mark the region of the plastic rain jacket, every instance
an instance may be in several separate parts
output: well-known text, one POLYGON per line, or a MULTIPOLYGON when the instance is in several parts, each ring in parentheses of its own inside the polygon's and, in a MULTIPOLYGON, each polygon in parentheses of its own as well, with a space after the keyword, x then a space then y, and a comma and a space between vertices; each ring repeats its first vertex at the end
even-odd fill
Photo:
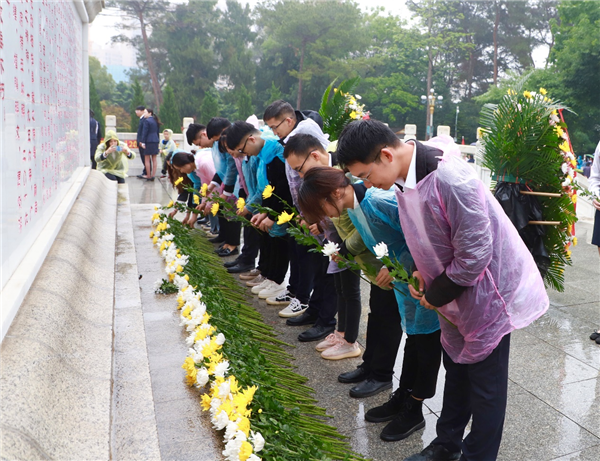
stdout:
POLYGON ((442 333, 441 339, 443 347, 455 363, 469 364, 482 361, 493 351, 504 336, 514 330, 528 325, 548 309, 549 302, 542 279, 532 257, 513 225, 491 193, 477 177, 470 165, 455 156, 445 154, 436 170, 420 181, 415 189, 404 191, 396 190, 400 220, 408 246, 418 269, 428 285, 445 270, 448 277, 457 284, 468 288, 453 301, 439 309, 457 328, 444 321, 440 322, 442 333))
MULTIPOLYGON (((104 174, 108 173, 118 177, 125 178, 127 177, 128 165, 128 159, 126 151, 127 145, 123 142, 119 141, 117 134, 112 130, 108 130, 104 141, 98 145, 95 154, 95 160, 97 163, 97 170, 104 174), (118 141, 122 151, 111 152, 104 160, 103 155, 107 148, 107 142, 114 139, 118 141)), ((135 159, 135 152, 129 149, 130 159, 135 159)))
MULTIPOLYGON (((348 214, 369 250, 374 253, 374 246, 381 242, 386 243, 391 259, 397 259, 408 272, 413 265, 413 259, 409 251, 398 217, 398 207, 394 191, 369 188, 360 204, 360 208, 348 209, 348 214)), ((410 295, 407 284, 397 282, 393 284, 404 293, 395 290, 401 318, 403 330, 409 335, 424 334, 432 333, 440 329, 439 321, 437 313, 424 307, 410 295)))

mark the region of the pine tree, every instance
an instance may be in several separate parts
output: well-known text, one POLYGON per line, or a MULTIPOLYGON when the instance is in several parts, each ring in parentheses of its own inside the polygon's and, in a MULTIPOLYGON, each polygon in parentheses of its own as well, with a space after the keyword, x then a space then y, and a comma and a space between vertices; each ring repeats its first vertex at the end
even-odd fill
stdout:
POLYGON ((217 98, 213 93, 213 91, 207 91, 205 95, 204 99, 202 103, 201 112, 200 122, 206 125, 210 120, 210 119, 219 115, 219 103, 217 98))
POLYGON ((182 121, 180 117, 173 90, 168 84, 164 87, 163 95, 164 99, 159 111, 159 116, 163 124, 163 129, 170 129, 177 133, 181 133, 181 125, 182 121))
POLYGON ((238 91, 237 100, 237 118, 240 120, 244 120, 248 117, 253 114, 252 98, 250 94, 244 85, 242 85, 238 91))
POLYGON ((135 78, 133 85, 133 97, 131 101, 130 109, 131 119, 131 132, 137 132, 140 117, 136 115, 135 111, 136 107, 145 105, 144 98, 142 88, 138 80, 135 78))
POLYGON ((90 108, 94 113, 94 117, 99 123, 99 129, 102 136, 106 135, 105 134, 105 122, 100 102, 99 96, 98 96, 94 81, 92 76, 90 74, 89 81, 89 104, 90 108))

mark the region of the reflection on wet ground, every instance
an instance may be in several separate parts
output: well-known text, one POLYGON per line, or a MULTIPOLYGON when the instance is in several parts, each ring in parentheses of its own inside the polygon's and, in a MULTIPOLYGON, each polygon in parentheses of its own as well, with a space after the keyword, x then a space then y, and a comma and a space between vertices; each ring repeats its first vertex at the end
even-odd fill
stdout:
MULTIPOLYGON (((566 288, 564 293, 549 291, 551 305, 547 314, 525 329, 513 333, 512 338, 508 394, 508 405, 503 439, 498 459, 505 461, 535 460, 588 461, 600 459, 600 346, 589 339, 590 332, 600 327, 600 260, 597 249, 588 243, 592 228, 591 223, 578 223, 577 230, 579 245, 572 250, 573 265, 565 270, 566 288)), ((312 343, 299 343, 296 338, 303 327, 287 327, 277 315, 277 309, 253 298, 255 305, 268 322, 281 332, 282 339, 297 347, 291 351, 296 357, 298 371, 308 377, 320 403, 333 416, 331 423, 347 436, 353 449, 374 460, 399 460, 422 449, 435 438, 435 424, 441 410, 444 372, 440 371, 436 396, 426 402, 425 411, 426 427, 402 442, 388 443, 380 440, 379 434, 385 423, 375 424, 364 421, 364 412, 386 401, 389 394, 385 393, 362 400, 351 399, 348 395, 349 385, 337 383, 338 373, 350 370, 360 364, 360 360, 327 361, 320 358, 312 343)), ((148 182, 131 176, 128 180, 131 203, 166 203, 175 195, 165 181, 148 182)), ((368 295, 368 287, 364 284, 362 291, 364 309, 358 341, 364 345, 368 295)), ((401 369, 401 353, 396 364, 395 386, 401 369)), ((133 176, 141 170, 136 166, 129 172, 133 176)))

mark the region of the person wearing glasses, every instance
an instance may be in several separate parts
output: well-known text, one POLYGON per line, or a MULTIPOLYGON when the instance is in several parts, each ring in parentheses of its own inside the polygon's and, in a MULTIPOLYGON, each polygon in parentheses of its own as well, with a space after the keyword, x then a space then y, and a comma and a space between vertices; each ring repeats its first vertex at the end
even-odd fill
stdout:
POLYGON ((409 457, 404 461, 496 460, 500 446, 506 410, 510 337, 513 330, 526 327, 548 310, 549 302, 542 278, 531 254, 501 206, 467 163, 458 156, 441 150, 416 141, 404 143, 384 124, 375 120, 354 121, 346 126, 338 141, 338 153, 341 163, 355 176, 363 179, 366 186, 389 189, 395 186, 399 219, 417 270, 412 273, 420 282, 420 290, 409 287, 412 296, 426 309, 438 309, 448 321, 440 319, 444 366, 446 370, 443 406, 436 427, 437 437, 421 452, 409 457), (471 432, 463 439, 465 429, 472 417, 471 432))
MULTIPOLYGON (((290 263, 290 276, 288 288, 281 296, 267 299, 267 304, 285 306, 278 314, 287 319, 286 323, 290 326, 312 325, 298 336, 298 341, 318 341, 330 334, 336 323, 335 318, 337 301, 335 291, 329 289, 333 283, 333 273, 341 272, 336 263, 331 266, 332 273, 327 274, 330 267, 329 259, 310 251, 308 247, 297 244, 294 239, 289 239, 290 263)), ((295 111, 290 104, 279 99, 267 107, 263 116, 265 123, 279 138, 281 144, 285 146, 288 141, 298 134, 308 134, 316 137, 325 149, 330 145, 329 136, 322 132, 322 119, 316 111, 295 111)), ((301 176, 286 163, 286 173, 294 205, 298 210, 297 195, 302 181, 301 176)))
MULTIPOLYGON (((237 121, 227 129, 226 138, 226 144, 228 151, 237 157, 258 157, 259 161, 256 172, 257 187, 261 194, 268 184, 274 188, 273 195, 262 199, 262 205, 280 213, 285 210, 283 201, 291 204, 292 200, 286 175, 283 154, 283 148, 276 137, 269 133, 263 133, 253 125, 244 121, 237 121)), ((279 225, 265 213, 255 213, 251 219, 251 223, 262 232, 260 246, 260 252, 265 264, 260 264, 262 281, 257 285, 252 286, 252 293, 258 295, 260 299, 265 299, 278 296, 285 291, 284 280, 289 266, 289 254, 287 245, 286 232, 287 224, 279 225)))

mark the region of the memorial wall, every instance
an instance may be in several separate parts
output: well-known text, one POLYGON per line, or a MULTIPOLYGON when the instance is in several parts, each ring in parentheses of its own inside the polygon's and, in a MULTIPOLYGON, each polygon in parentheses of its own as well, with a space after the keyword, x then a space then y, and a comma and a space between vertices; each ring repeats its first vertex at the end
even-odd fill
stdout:
MULTIPOLYGON (((56 233, 58 229, 46 229, 69 193, 77 195, 72 187, 81 187, 89 166, 89 119, 87 45, 87 22, 102 8, 102 2, 89 2, 65 0, 0 0, 0 134, 1 186, 1 269, 3 324, 6 319, 7 285, 25 258, 34 259, 36 255, 27 255, 46 231, 56 233)), ((20 288, 24 280, 16 280, 20 288)), ((7 327, 3 325, 2 331, 3 336, 7 327)), ((40 260, 34 266, 42 266, 40 260)))

